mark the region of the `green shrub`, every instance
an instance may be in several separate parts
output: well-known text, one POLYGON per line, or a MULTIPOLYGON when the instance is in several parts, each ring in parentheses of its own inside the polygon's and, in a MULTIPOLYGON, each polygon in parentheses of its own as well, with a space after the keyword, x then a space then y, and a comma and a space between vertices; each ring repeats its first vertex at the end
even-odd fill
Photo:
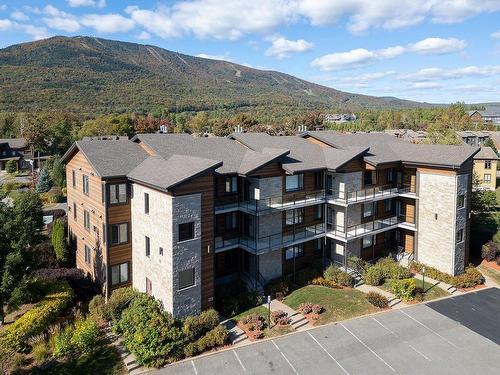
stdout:
POLYGON ((47 292, 46 296, 31 309, 2 331, 0 335, 0 355, 3 349, 14 350, 20 350, 24 349, 27 339, 43 332, 55 320, 68 305, 74 295, 73 291, 66 281, 57 281, 53 282, 48 282, 44 284, 47 292))
POLYGON ((409 269, 401 265, 392 258, 391 257, 387 257, 379 260, 374 266, 380 268, 382 272, 385 279, 406 279, 411 277, 411 273, 409 269))
POLYGON ((291 289, 290 284, 288 281, 283 279, 284 278, 281 278, 270 281, 266 286, 266 294, 270 295, 279 300, 281 300, 288 295, 291 289))
POLYGON ((64 263, 68 260, 68 253, 66 244, 65 233, 64 225, 61 219, 56 219, 52 228, 51 241, 57 260, 64 263))
POLYGON ((377 286, 382 284, 384 280, 384 274, 380 267, 374 266, 370 267, 367 271, 364 276, 364 281, 369 285, 377 286))
POLYGON ((109 298, 107 303, 104 308, 104 316, 105 320, 110 321, 115 321, 119 319, 123 310, 126 306, 131 300, 139 294, 131 287, 126 287, 113 290, 112 294, 109 298))
POLYGON ((186 357, 190 357, 211 349, 222 346, 228 343, 229 337, 229 333, 225 327, 219 325, 207 333, 195 342, 188 344, 184 349, 184 354, 186 357))
POLYGON ((387 298, 381 294, 376 292, 370 291, 366 296, 367 300, 373 305, 380 308, 384 308, 388 307, 389 302, 387 298))
POLYGON ((212 309, 209 309, 196 316, 190 316, 186 317, 183 323, 183 331, 187 338, 192 339, 196 339, 200 337, 209 331, 215 328, 220 323, 220 318, 218 312, 212 309))
POLYGON ((82 353, 89 353, 93 351, 97 346, 98 340, 99 340, 100 332, 96 322, 90 318, 85 318, 87 319, 76 321, 74 331, 71 340, 71 344, 74 349, 82 353))
POLYGON ((334 281, 328 280, 323 277, 317 277, 310 281, 310 284, 313 285, 318 285, 327 287, 332 288, 342 288, 334 281))
POLYGON ((346 272, 337 267, 333 265, 330 265, 324 272, 324 278, 328 280, 333 281, 339 285, 349 287, 353 285, 353 277, 346 272))
POLYGON ((484 283, 484 277, 474 266, 470 265, 465 269, 465 272, 455 277, 454 280, 453 286, 457 288, 468 288, 476 286, 484 283))
POLYGON ((73 334, 75 329, 73 325, 69 325, 55 334, 52 339, 53 345, 53 353, 55 357, 60 358, 65 357, 72 353, 74 348, 72 341, 73 334))
POLYGON ((33 358, 37 364, 42 364, 44 363, 50 358, 51 354, 50 348, 47 342, 43 341, 38 343, 33 346, 31 351, 33 358))
MULTIPOLYGON (((445 283, 453 285, 455 281, 454 277, 446 273, 440 271, 433 267, 432 267, 425 265, 425 269, 426 269, 425 275, 433 279, 444 282, 445 283)), ((423 268, 424 264, 417 262, 412 262, 411 267, 413 269, 418 273, 422 273, 423 268)))
POLYGON ((94 296, 90 302, 89 303, 88 307, 90 316, 98 322, 101 322, 105 320, 104 317, 105 303, 104 298, 102 295, 98 294, 98 295, 94 296))
POLYGON ((7 173, 12 174, 16 172, 17 170, 17 165, 16 161, 12 160, 10 160, 5 163, 5 168, 7 173))
POLYGON ((391 289, 395 296, 400 299, 404 301, 409 301, 413 299, 414 292, 416 287, 415 279, 409 278, 410 279, 391 280, 391 289))
POLYGON ((500 252, 500 251, 497 244, 493 241, 489 241, 489 242, 483 245, 482 248, 481 254, 482 258, 488 261, 494 261, 497 256, 500 252))
POLYGON ((371 266, 371 264, 358 257, 353 256, 348 258, 348 266, 355 271, 361 275, 363 275, 371 266))

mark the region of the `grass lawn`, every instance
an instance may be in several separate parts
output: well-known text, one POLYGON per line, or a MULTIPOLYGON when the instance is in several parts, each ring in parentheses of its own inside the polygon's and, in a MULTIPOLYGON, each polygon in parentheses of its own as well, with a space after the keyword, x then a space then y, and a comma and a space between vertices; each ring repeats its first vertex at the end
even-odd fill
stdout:
MULTIPOLYGON (((422 288, 425 290, 424 301, 429 301, 438 298, 445 297, 451 294, 437 286, 433 284, 426 281, 423 285, 421 278, 415 278, 416 282, 416 288, 422 288), (424 284, 424 289, 423 287, 424 284)), ((392 293, 390 284, 391 280, 386 280, 383 285, 378 286, 382 289, 392 293)))
POLYGON ((482 274, 487 276, 494 280, 496 283, 500 285, 500 271, 496 270, 481 264, 477 268, 482 274))
POLYGON ((364 293, 350 288, 344 289, 333 289, 321 286, 310 285, 296 290, 286 297, 283 302, 292 308, 297 309, 300 304, 308 302, 321 305, 326 310, 319 316, 318 324, 323 324, 346 319, 377 311, 379 310, 368 302, 364 293))

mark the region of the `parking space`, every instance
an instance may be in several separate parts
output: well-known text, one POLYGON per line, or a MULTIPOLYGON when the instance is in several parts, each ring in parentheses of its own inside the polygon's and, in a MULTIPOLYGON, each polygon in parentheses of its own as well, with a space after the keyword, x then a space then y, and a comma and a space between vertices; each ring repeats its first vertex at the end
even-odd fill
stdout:
POLYGON ((355 319, 233 349, 172 365, 160 370, 157 374, 189 374, 193 375, 215 374, 219 375, 248 374, 427 374, 498 374, 500 353, 500 333, 498 326, 500 307, 500 289, 491 288, 426 304, 355 319))

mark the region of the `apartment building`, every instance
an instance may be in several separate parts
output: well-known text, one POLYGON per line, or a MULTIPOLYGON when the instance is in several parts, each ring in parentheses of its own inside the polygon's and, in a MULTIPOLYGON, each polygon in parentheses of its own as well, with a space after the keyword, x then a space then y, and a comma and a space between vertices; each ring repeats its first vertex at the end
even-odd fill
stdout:
POLYGON ((473 155, 480 149, 464 146, 445 146, 410 144, 386 134, 344 134, 327 131, 312 131, 293 136, 272 136, 262 133, 234 133, 228 137, 195 137, 185 134, 141 134, 131 139, 89 139, 76 142, 64 157, 67 167, 70 236, 76 244, 77 265, 103 284, 106 291, 121 285, 129 285, 155 296, 176 316, 184 316, 212 306, 218 289, 239 279, 253 289, 260 289, 270 280, 319 262, 333 262, 345 267, 350 256, 372 260, 390 253, 405 261, 415 259, 452 274, 463 272, 468 256, 470 197, 473 155))
POLYGON ((475 182, 479 185, 473 187, 482 190, 490 190, 495 191, 496 187, 496 180, 498 157, 494 150, 490 147, 482 146, 477 154, 474 155, 474 166, 473 170, 476 178, 475 182))

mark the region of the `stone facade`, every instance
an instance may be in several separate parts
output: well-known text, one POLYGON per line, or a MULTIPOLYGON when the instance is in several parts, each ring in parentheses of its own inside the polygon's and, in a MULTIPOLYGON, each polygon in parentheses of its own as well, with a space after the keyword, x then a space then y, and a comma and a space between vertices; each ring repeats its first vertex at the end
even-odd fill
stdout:
POLYGON ((175 197, 134 183, 133 189, 134 193, 131 201, 132 221, 133 287, 142 292, 146 292, 146 278, 150 279, 152 286, 152 295, 163 303, 166 310, 179 317, 200 313, 201 307, 201 195, 197 194, 175 197), (178 272, 191 268, 195 268, 195 285, 179 291, 178 282, 178 272), (178 225, 184 223, 194 221, 195 233, 194 239, 178 243, 178 225), (144 193, 149 193, 149 214, 144 213, 144 193), (146 256, 145 243, 145 236, 150 237, 150 257, 146 256), (160 246, 164 254, 160 255, 160 246))
POLYGON ((467 195, 469 187, 469 175, 457 175, 457 197, 463 194, 465 197, 464 208, 459 208, 456 203, 456 234, 459 230, 463 230, 463 241, 456 244, 455 250, 454 267, 454 271, 456 275, 464 271, 466 265, 465 262, 465 245, 466 241, 468 241, 466 228, 468 216, 467 210, 468 204, 467 199, 471 199, 467 195))
POLYGON ((266 281, 274 279, 282 276, 282 249, 272 251, 258 256, 259 266, 259 271, 266 281))

